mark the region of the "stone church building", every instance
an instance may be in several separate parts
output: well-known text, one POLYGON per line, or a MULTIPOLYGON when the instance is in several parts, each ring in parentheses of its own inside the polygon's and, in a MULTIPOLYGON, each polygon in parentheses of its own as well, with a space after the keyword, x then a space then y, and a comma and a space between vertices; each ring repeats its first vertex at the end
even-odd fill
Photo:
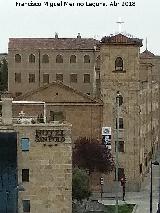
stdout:
MULTIPOLYGON (((119 179, 124 173, 127 180, 126 187, 127 191, 139 191, 141 183, 150 165, 150 161, 154 156, 155 152, 158 147, 159 129, 159 80, 160 56, 156 56, 146 49, 143 53, 139 53, 142 46, 142 39, 135 38, 120 34, 103 37, 100 41, 90 38, 82 38, 79 33, 77 38, 59 38, 57 34, 54 38, 12 38, 9 40, 8 53, 8 62, 9 68, 8 83, 9 81, 8 89, 13 95, 14 99, 13 104, 13 116, 18 116, 20 112, 24 112, 26 117, 30 115, 36 118, 41 115, 48 122, 68 122, 72 124, 72 140, 74 141, 79 137, 85 137, 96 138, 102 141, 102 127, 111 127, 111 151, 115 157, 115 144, 117 140, 117 125, 119 128, 118 140, 119 162, 119 179), (117 91, 120 95, 123 101, 118 105, 119 116, 117 121, 117 114, 116 103, 117 91)), ((114 185, 115 175, 114 172, 107 177, 104 174, 104 191, 114 191, 114 185)), ((95 181, 95 190, 98 189, 99 182, 95 181)))

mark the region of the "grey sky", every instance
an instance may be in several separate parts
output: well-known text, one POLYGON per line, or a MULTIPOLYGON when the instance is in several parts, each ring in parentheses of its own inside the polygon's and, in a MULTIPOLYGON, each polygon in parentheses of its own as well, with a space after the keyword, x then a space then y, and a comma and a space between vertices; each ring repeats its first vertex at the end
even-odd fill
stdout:
MULTIPOLYGON (((119 6, 115 7, 108 6, 106 7, 101 6, 97 7, 85 7, 87 6, 79 7, 76 6, 72 7, 56 7, 52 8, 44 5, 45 0, 32 0, 33 3, 38 2, 43 5, 40 7, 34 7, 28 6, 20 7, 16 7, 16 2, 23 3, 29 3, 32 1, 26 0, 0 0, 0 19, 1 23, 0 44, 0 52, 7 52, 8 38, 11 37, 54 37, 55 32, 58 32, 59 37, 75 37, 80 32, 82 37, 93 37, 97 36, 100 38, 105 35, 109 35, 118 31, 118 27, 116 22, 120 16, 125 23, 124 23, 121 30, 143 39, 148 38, 148 49, 154 53, 160 55, 159 39, 160 35, 159 23, 160 19, 160 1, 158 0, 150 1, 152 0, 135 0, 136 6, 134 7, 124 7, 120 6, 124 0, 118 0, 115 2, 119 2, 119 6)), ((103 2, 108 4, 113 0, 88 0, 87 2, 103 2)), ((85 0, 68 0, 69 3, 86 2, 85 0)), ((58 2, 61 0, 48 0, 49 3, 58 2)))

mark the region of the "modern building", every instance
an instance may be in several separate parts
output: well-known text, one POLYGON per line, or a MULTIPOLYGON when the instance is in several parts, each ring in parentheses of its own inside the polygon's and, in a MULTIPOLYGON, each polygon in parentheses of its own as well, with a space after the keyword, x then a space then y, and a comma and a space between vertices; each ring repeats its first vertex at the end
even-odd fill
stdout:
POLYGON ((30 118, 24 118, 22 112, 19 117, 12 117, 12 98, 8 97, 5 96, 1 97, 2 101, 2 116, 0 122, 0 175, 1 179, 0 184, 0 212, 4 212, 21 213, 25 212, 38 213, 51 212, 62 213, 71 213, 72 211, 72 146, 70 134, 71 124, 63 124, 47 123, 46 121, 43 123, 37 123, 31 115, 30 118))

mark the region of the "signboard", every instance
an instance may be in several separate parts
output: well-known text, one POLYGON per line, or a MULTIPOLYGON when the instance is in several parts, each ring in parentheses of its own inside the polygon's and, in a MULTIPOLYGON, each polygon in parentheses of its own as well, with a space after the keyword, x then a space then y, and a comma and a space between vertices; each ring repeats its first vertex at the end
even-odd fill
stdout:
POLYGON ((35 139, 36 142, 63 142, 65 141, 64 132, 63 130, 36 130, 35 139))
POLYGON ((102 127, 102 135, 111 135, 111 127, 102 127))
POLYGON ((102 127, 102 144, 105 144, 107 148, 108 146, 108 149, 111 149, 111 127, 102 127))

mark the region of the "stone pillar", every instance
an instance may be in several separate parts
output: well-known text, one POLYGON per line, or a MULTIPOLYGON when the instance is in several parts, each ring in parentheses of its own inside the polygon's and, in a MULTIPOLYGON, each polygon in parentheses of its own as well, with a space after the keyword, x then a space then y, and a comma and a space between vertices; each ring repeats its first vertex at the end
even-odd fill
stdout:
POLYGON ((3 95, 1 98, 2 102, 2 124, 5 125, 11 125, 12 123, 12 101, 13 99, 7 95, 3 95))

